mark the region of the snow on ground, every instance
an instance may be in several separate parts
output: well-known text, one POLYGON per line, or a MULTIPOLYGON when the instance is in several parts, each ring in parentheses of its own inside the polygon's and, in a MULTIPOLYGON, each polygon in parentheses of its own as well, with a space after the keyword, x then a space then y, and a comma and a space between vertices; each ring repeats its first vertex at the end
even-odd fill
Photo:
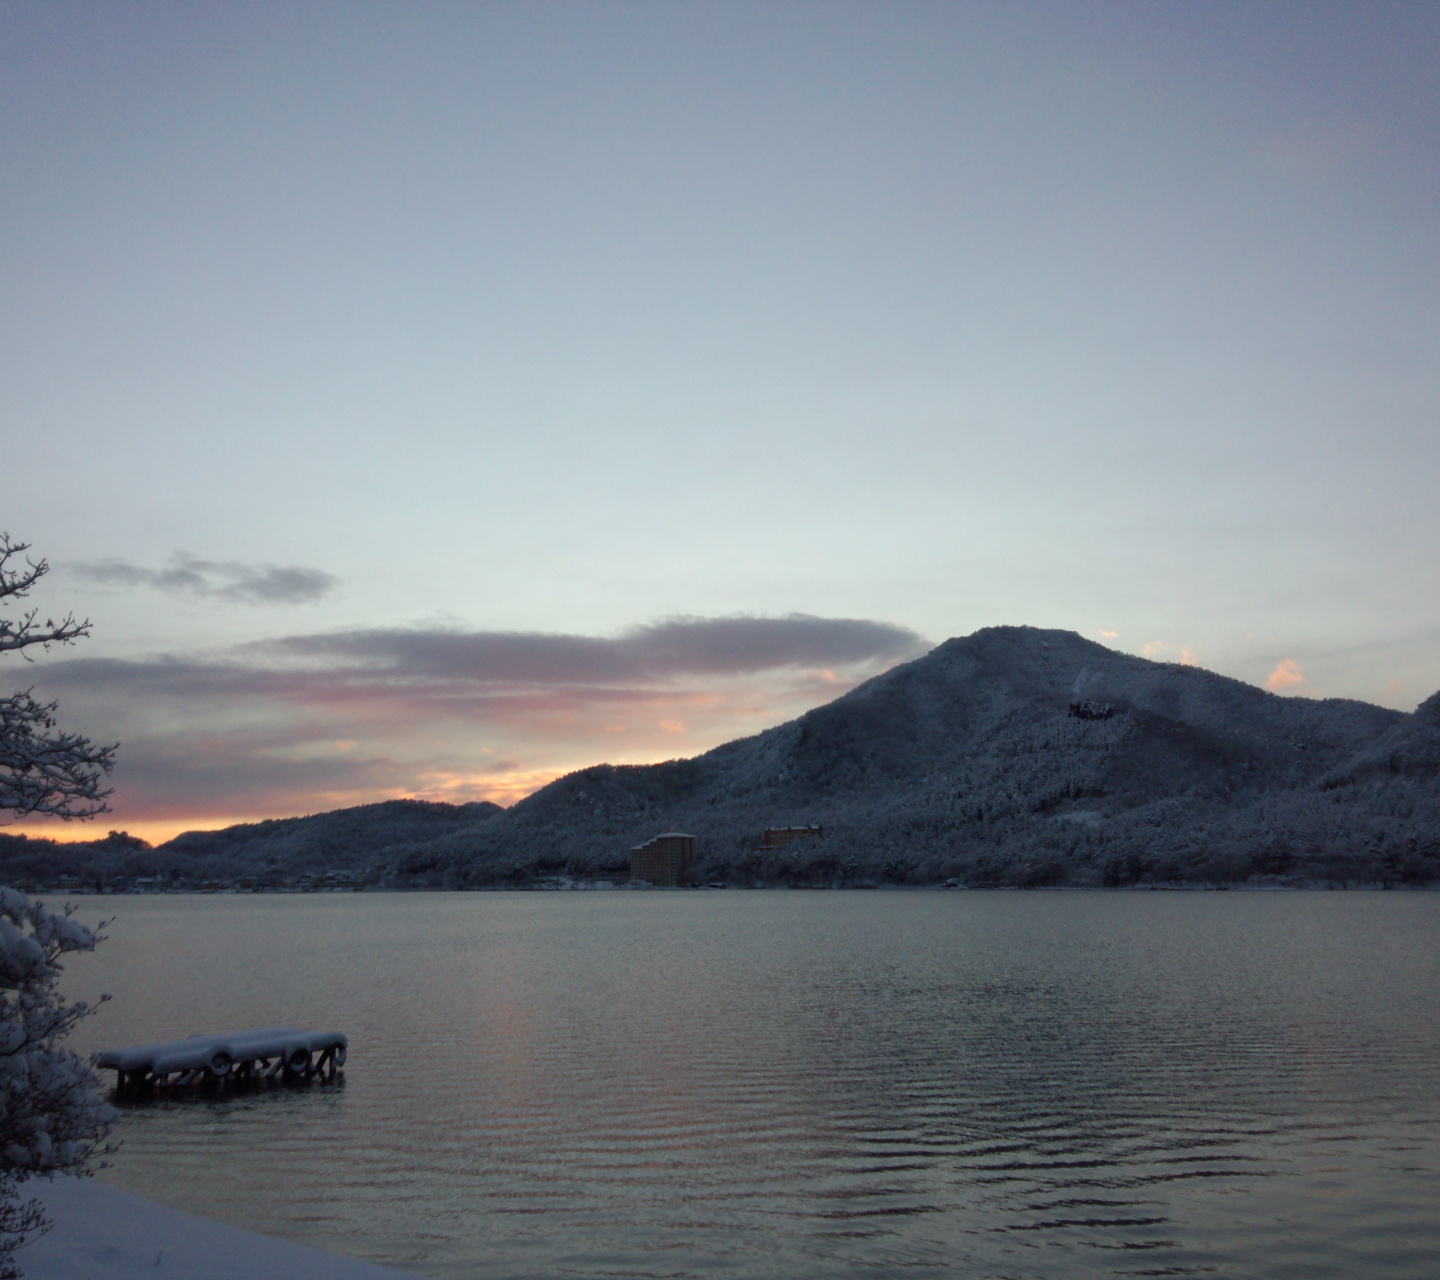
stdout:
POLYGON ((44 1203, 54 1224, 51 1232, 21 1249, 15 1256, 27 1280, 208 1280, 413 1280, 411 1274, 230 1227, 172 1209, 88 1178, 62 1177, 51 1182, 33 1181, 21 1189, 44 1203))

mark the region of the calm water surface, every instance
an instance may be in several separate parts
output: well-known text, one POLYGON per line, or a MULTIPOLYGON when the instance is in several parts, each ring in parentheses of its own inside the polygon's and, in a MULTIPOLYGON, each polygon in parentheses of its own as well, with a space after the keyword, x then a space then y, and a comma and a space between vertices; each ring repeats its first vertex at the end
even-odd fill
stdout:
POLYGON ((708 1277, 843 1280, 877 1277, 1434 1277, 1440 1273, 1440 895, 1427 893, 710 892, 258 896, 86 899, 82 918, 112 915, 108 943, 69 966, 66 994, 115 996, 74 1038, 80 1050, 252 1025, 299 1024, 347 1031, 352 1042, 344 1084, 127 1107, 109 1181, 179 1208, 441 1278, 708 1277))

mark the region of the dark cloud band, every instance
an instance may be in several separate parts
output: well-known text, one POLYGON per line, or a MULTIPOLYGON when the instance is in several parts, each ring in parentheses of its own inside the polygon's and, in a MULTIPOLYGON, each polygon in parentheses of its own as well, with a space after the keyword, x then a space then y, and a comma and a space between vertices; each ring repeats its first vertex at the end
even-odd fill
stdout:
POLYGON ((857 619, 830 619, 794 614, 784 617, 674 618, 634 629, 616 638, 537 633, 371 630, 285 638, 253 647, 258 654, 350 664, 428 678, 492 683, 609 684, 699 675, 736 675, 789 667, 823 667, 907 656, 926 647, 918 634, 893 624, 857 619))
POLYGON ((790 617, 671 618, 609 638, 558 634, 385 629, 292 636, 206 656, 162 655, 144 659, 50 659, 32 669, 38 689, 62 697, 67 718, 83 724, 96 717, 122 744, 118 804, 128 813, 150 815, 311 812, 387 794, 420 794, 438 778, 465 776, 483 790, 483 775, 499 770, 554 772, 554 764, 608 758, 619 748, 632 755, 712 745, 832 698, 861 680, 929 647, 914 631, 883 621, 790 617))
POLYGON ((670 619, 611 638, 535 633, 370 630, 298 636, 251 644, 216 661, 167 656, 150 659, 78 659, 47 664, 45 685, 173 696, 280 696, 329 700, 366 691, 378 696, 383 685, 412 697, 445 688, 451 695, 503 690, 645 686, 674 679, 754 674, 786 668, 829 668, 898 660, 922 652, 927 643, 910 629, 883 622, 792 615, 780 618, 670 619))

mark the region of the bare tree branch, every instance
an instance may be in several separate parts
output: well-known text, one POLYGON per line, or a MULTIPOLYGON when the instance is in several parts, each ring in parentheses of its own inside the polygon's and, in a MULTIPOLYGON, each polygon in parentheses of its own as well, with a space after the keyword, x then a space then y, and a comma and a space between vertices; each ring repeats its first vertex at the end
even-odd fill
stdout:
POLYGON ((101 774, 110 774, 115 762, 115 745, 99 747, 80 735, 55 730, 53 714, 59 704, 35 702, 29 690, 0 699, 0 810, 12 810, 18 815, 37 813, 69 819, 91 817, 109 810, 103 800, 113 793, 113 788, 101 789, 101 774))
MULTIPOLYGON (((104 801, 113 791, 102 787, 101 779, 114 768, 116 746, 98 746, 82 735, 57 730, 54 714, 58 704, 37 702, 28 690, 0 699, 0 810, 19 815, 38 813, 69 820, 88 818, 109 810, 104 801)), ((36 624, 37 611, 31 610, 16 619, 0 617, 0 653, 23 650, 35 645, 66 644, 90 633, 89 620, 77 622, 73 615, 36 624)), ((0 533, 0 606, 24 597, 49 570, 47 561, 24 558, 24 567, 13 564, 31 545, 13 540, 8 533, 0 533)))
MULTIPOLYGON (((15 619, 0 617, 0 652, 22 650, 35 644, 46 648, 53 643, 67 644, 89 634, 91 625, 88 619, 78 621, 69 613, 58 622, 47 618, 43 624, 37 624, 38 611, 33 609, 15 619)), ((42 558, 37 562, 25 557, 24 568, 11 567, 11 562, 29 550, 31 544, 14 541, 6 531, 0 534, 0 603, 12 598, 23 598, 49 570, 48 562, 42 558)))
POLYGON ((48 1232, 53 1225, 45 1214, 43 1206, 38 1199, 22 1200, 17 1189, 18 1181, 12 1173, 0 1174, 0 1280, 23 1280, 23 1271, 13 1255, 28 1242, 48 1232))

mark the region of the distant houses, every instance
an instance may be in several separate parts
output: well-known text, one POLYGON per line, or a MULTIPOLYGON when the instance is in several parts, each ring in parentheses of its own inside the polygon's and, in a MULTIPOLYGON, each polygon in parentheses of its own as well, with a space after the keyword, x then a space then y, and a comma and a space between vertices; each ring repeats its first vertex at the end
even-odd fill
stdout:
POLYGON ((666 887, 674 887, 684 884, 695 861, 696 836, 672 831, 660 834, 643 844, 632 848, 630 856, 630 879, 666 887))
MULTIPOLYGON (((665 887, 676 887, 690 883, 690 872, 694 865, 697 837, 669 830, 630 850, 630 881, 665 887)), ((761 836, 761 851, 781 850, 796 843, 823 839, 824 827, 819 824, 765 828, 761 836)))
POLYGON ((765 850, 781 849, 796 841, 823 838, 825 828, 818 824, 803 826, 793 826, 769 828, 764 830, 760 847, 765 850))

